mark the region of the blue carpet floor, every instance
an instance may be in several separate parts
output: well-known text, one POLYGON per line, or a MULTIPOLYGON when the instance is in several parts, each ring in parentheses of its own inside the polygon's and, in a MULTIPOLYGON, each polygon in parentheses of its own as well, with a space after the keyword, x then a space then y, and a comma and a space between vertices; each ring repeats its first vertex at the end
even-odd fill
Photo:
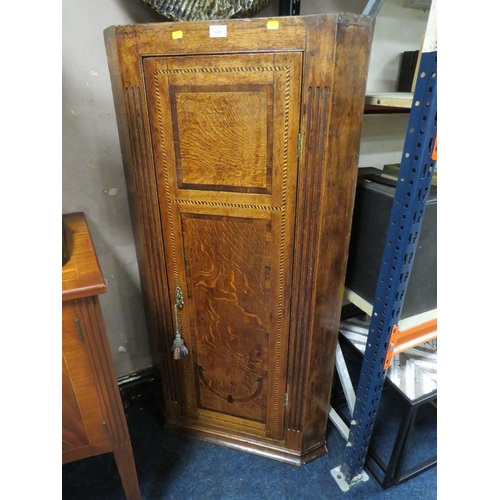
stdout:
MULTIPOLYGON (((329 423, 327 435, 328 454, 306 465, 298 467, 193 439, 162 429, 149 411, 139 411, 127 417, 143 500, 308 500, 337 499, 342 500, 367 499, 402 500, 407 499, 432 500, 437 498, 437 467, 433 468, 397 486, 384 490, 368 470, 369 481, 355 484, 348 492, 342 492, 330 473, 331 469, 341 464, 345 443, 337 430, 329 423)), ((62 486, 63 500, 125 500, 113 454, 106 454, 63 465, 62 486)), ((435 447, 435 435, 425 439, 425 449, 435 447)))

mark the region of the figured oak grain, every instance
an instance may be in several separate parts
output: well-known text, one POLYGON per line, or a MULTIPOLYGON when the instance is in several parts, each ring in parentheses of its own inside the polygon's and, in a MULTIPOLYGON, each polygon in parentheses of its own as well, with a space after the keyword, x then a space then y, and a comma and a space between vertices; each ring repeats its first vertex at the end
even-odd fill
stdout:
POLYGON ((212 189, 231 190, 235 188, 251 189, 255 192, 268 192, 268 169, 273 158, 268 158, 268 145, 267 134, 272 128, 268 115, 268 97, 265 86, 255 86, 253 91, 249 90, 245 91, 235 85, 235 88, 224 91, 216 87, 199 89, 195 87, 189 92, 171 90, 172 116, 174 127, 174 139, 176 150, 178 187, 182 188, 199 189, 212 189), (227 130, 227 134, 221 137, 220 130, 227 130))
POLYGON ((202 216, 184 217, 183 223, 187 276, 190 293, 189 299, 196 307, 191 316, 191 328, 193 343, 195 370, 197 374, 198 407, 259 421, 265 421, 268 384, 268 347, 272 323, 269 303, 271 288, 270 269, 273 263, 271 248, 270 221, 202 216))

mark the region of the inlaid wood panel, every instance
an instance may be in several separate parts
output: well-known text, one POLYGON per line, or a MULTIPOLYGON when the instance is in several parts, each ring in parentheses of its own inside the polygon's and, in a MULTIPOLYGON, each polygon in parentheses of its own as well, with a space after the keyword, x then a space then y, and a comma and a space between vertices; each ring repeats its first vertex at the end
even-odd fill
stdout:
POLYGON ((214 191, 219 192, 218 203, 258 205, 281 207, 282 201, 282 184, 288 168, 290 150, 293 156, 298 130, 295 112, 300 96, 301 53, 262 53, 187 57, 157 57, 144 59, 147 96, 154 129, 159 133, 154 142, 157 170, 162 174, 167 196, 173 196, 181 203, 206 200, 214 202, 214 191))
POLYGON ((275 338, 269 339, 273 333, 270 300, 272 256, 271 251, 271 221, 198 215, 184 217, 183 225, 188 291, 188 298, 192 305, 191 326, 198 407, 262 422, 266 419, 268 387, 269 341, 276 342, 275 338))
POLYGON ((255 86, 245 89, 240 86, 228 87, 224 89, 213 87, 191 87, 188 92, 186 88, 170 87, 178 186, 187 189, 202 189, 269 193, 271 188, 272 156, 272 140, 268 140, 268 135, 272 130, 272 86, 255 86), (220 130, 226 130, 226 134, 222 135, 220 130))

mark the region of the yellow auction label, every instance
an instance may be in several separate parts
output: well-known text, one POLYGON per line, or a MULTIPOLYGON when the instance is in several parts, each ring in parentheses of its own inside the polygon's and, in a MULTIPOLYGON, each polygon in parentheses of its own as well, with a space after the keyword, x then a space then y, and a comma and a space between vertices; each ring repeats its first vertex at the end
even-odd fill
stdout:
POLYGON ((172 33, 172 37, 174 40, 179 39, 183 37, 183 33, 182 30, 177 30, 173 32, 172 33))
POLYGON ((275 20, 269 20, 267 23, 267 29, 278 29, 279 27, 279 21, 275 20))

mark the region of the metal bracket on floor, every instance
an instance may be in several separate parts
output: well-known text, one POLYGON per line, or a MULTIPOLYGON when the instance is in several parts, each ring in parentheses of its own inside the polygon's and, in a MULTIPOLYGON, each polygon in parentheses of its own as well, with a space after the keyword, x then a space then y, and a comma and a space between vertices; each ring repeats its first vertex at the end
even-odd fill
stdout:
MULTIPOLYGON (((356 398, 354 390, 343 354, 340 345, 337 343, 335 368, 346 398, 347 404, 351 418, 353 417, 356 398)), ((348 491, 351 486, 360 482, 368 481, 369 477, 364 470, 350 483, 347 482, 345 476, 341 470, 341 466, 331 469, 330 473, 343 492, 348 491)), ((350 430, 341 417, 331 406, 328 417, 347 442, 348 441, 350 430)), ((351 421, 351 425, 356 422, 351 421)), ((349 448, 349 441, 347 444, 349 448)))
POLYGON ((342 491, 345 492, 349 491, 350 487, 361 482, 365 482, 369 480, 369 477, 363 469, 358 476, 354 477, 352 481, 348 482, 345 477, 341 470, 341 466, 338 466, 330 471, 332 476, 335 480, 342 491))

